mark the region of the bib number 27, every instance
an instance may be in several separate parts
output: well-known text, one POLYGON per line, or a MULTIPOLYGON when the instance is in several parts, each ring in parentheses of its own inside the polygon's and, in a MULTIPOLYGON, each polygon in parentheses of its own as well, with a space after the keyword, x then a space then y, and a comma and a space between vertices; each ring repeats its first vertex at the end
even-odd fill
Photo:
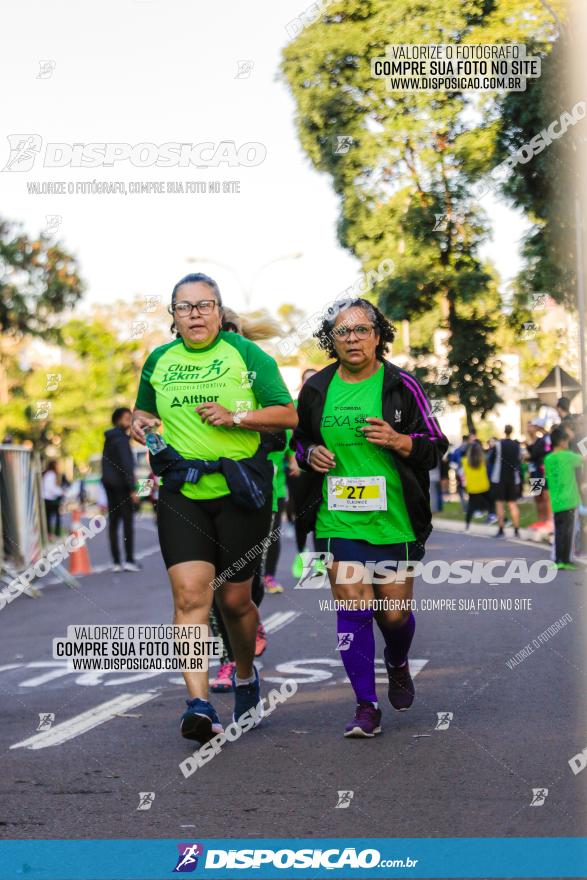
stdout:
POLYGON ((332 510, 350 511, 369 510, 387 510, 386 484, 385 477, 328 477, 328 508, 332 510))

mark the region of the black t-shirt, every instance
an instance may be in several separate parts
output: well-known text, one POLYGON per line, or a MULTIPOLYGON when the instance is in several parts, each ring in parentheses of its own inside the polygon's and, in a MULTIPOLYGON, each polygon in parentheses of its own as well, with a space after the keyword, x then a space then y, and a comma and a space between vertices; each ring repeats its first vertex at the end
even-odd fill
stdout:
POLYGON ((518 484, 521 480, 520 469, 521 458, 519 441, 507 438, 498 441, 491 454, 490 463, 490 479, 492 483, 500 483, 509 482, 518 484))

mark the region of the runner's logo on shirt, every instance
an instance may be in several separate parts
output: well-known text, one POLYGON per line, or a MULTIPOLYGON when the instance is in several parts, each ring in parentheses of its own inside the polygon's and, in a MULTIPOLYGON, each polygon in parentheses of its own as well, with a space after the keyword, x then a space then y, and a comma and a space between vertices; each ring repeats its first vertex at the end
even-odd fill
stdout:
POLYGON ((364 439, 364 434, 362 428, 366 423, 366 414, 361 414, 353 416, 347 415, 328 414, 322 416, 321 423, 322 429, 335 428, 349 428, 353 436, 359 438, 364 439))
POLYGON ((199 404, 209 402, 215 402, 219 400, 219 395, 214 395, 195 394, 191 395, 186 395, 181 398, 175 396, 172 401, 170 407, 180 407, 187 405, 199 404))
POLYGON ((161 379, 163 387, 174 382, 189 382, 193 383, 204 382, 215 380, 225 375, 229 370, 229 366, 221 369, 224 363, 223 359, 214 358, 212 362, 204 365, 186 364, 171 364, 161 379))

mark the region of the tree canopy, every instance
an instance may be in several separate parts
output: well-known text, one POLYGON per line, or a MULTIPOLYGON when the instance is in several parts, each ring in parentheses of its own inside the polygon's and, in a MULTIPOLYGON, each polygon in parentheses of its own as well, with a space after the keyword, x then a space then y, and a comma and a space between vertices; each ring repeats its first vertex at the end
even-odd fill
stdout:
POLYGON ((372 291, 391 320, 415 320, 432 312, 438 315, 438 327, 447 331, 450 381, 432 389, 432 396, 445 396, 465 406, 470 429, 475 412, 483 416, 500 400, 495 387, 501 375, 496 343, 500 301, 494 270, 480 259, 480 248, 488 235, 487 215, 470 190, 500 160, 501 96, 489 93, 389 92, 383 79, 371 77, 370 59, 384 55, 386 44, 495 43, 527 43, 530 54, 547 55, 558 32, 551 12, 537 0, 404 0, 348 0, 330 3, 320 17, 283 50, 282 72, 295 99, 297 128, 302 146, 316 169, 328 174, 340 199, 338 241, 361 261, 364 271, 375 267, 382 259, 393 258, 396 270, 372 291))
POLYGON ((46 338, 56 334, 55 318, 78 303, 83 294, 84 286, 79 273, 76 259, 47 235, 42 234, 35 238, 29 237, 13 222, 0 218, 0 332, 12 335, 25 334, 42 335, 46 338))

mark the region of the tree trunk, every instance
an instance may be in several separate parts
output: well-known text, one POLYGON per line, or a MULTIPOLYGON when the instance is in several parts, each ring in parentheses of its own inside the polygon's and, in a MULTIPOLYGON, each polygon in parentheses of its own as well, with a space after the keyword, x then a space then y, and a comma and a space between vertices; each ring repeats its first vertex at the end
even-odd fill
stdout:
POLYGON ((469 433, 476 433, 476 430, 473 419, 473 414, 469 407, 467 403, 465 403, 466 418, 467 424, 467 428, 469 433))

